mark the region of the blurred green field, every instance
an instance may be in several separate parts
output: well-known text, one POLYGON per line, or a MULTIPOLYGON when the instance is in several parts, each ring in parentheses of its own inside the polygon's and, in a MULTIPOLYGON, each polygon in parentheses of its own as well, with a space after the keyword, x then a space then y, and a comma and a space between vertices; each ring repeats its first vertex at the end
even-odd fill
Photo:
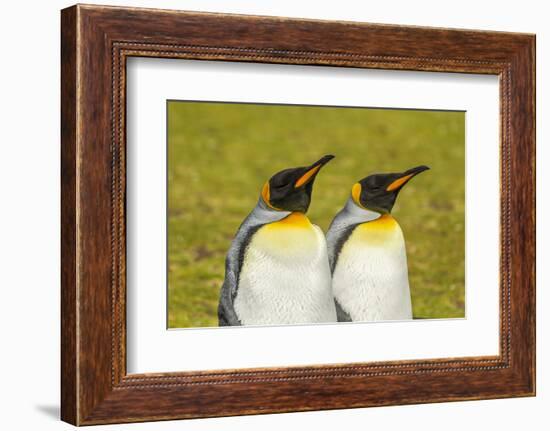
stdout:
POLYGON ((223 282, 225 254, 239 225, 255 205, 264 182, 276 172, 284 168, 308 165, 325 154, 335 154, 336 158, 318 175, 308 217, 326 231, 333 217, 347 199, 353 184, 372 172, 398 172, 423 163, 432 169, 417 177, 402 190, 392 213, 401 225, 406 239, 414 316, 418 318, 441 318, 464 317, 464 281, 465 115, 461 112, 449 112, 209 103, 169 101, 168 106, 168 324, 170 328, 217 326, 217 306, 219 290, 223 282))

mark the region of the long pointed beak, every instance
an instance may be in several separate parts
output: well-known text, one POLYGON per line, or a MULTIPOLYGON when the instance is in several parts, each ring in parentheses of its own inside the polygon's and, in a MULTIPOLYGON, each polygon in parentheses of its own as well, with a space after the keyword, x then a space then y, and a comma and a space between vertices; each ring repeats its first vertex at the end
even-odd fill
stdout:
POLYGON ((422 165, 410 169, 406 171, 398 178, 388 185, 385 191, 393 191, 402 187, 412 178, 420 173, 430 169, 428 166, 422 165))
POLYGON ((308 170, 295 182, 294 188, 298 188, 308 183, 313 180, 320 169, 327 163, 336 156, 330 155, 326 155, 306 169, 308 170))

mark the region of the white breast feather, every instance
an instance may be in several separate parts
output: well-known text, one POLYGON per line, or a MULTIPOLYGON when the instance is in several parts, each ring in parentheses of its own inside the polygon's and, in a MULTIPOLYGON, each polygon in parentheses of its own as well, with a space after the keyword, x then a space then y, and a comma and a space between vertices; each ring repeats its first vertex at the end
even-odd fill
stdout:
POLYGON ((405 244, 401 229, 396 223, 394 229, 383 233, 383 238, 378 237, 375 241, 370 242, 366 234, 361 232, 361 226, 357 227, 341 249, 333 275, 332 286, 335 297, 344 310, 348 313, 353 321, 403 320, 412 318, 412 311, 405 244))
POLYGON ((306 323, 336 322, 336 313, 331 288, 331 278, 326 245, 324 234, 318 226, 310 224, 307 229, 278 229, 274 231, 263 227, 258 230, 248 246, 240 273, 238 290, 234 305, 237 314, 243 325, 293 324, 306 323))

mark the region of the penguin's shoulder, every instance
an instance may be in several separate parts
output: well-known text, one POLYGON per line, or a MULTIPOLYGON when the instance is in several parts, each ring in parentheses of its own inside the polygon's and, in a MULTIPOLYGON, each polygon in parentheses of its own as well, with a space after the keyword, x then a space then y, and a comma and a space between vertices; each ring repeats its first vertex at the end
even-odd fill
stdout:
POLYGON ((238 267, 237 274, 240 274, 241 269, 245 259, 246 252, 252 240, 255 235, 264 225, 256 225, 249 228, 240 240, 238 249, 237 256, 238 267))

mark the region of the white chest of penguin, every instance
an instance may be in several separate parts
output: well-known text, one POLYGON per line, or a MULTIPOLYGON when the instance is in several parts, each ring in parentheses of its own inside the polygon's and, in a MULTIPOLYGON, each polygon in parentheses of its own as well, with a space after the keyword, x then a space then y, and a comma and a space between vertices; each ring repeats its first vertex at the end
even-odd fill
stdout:
POLYGON ((395 220, 390 216, 386 215, 375 221, 364 223, 356 227, 341 249, 338 258, 333 274, 332 287, 336 300, 349 315, 353 321, 399 320, 412 318, 412 313, 405 243, 401 229, 395 220))
POLYGON ((244 325, 318 323, 336 321, 336 313, 331 288, 331 278, 324 234, 319 227, 312 224, 306 216, 300 213, 293 213, 281 221, 264 225, 254 234, 246 249, 240 274, 238 291, 234 304, 236 313, 244 325))

